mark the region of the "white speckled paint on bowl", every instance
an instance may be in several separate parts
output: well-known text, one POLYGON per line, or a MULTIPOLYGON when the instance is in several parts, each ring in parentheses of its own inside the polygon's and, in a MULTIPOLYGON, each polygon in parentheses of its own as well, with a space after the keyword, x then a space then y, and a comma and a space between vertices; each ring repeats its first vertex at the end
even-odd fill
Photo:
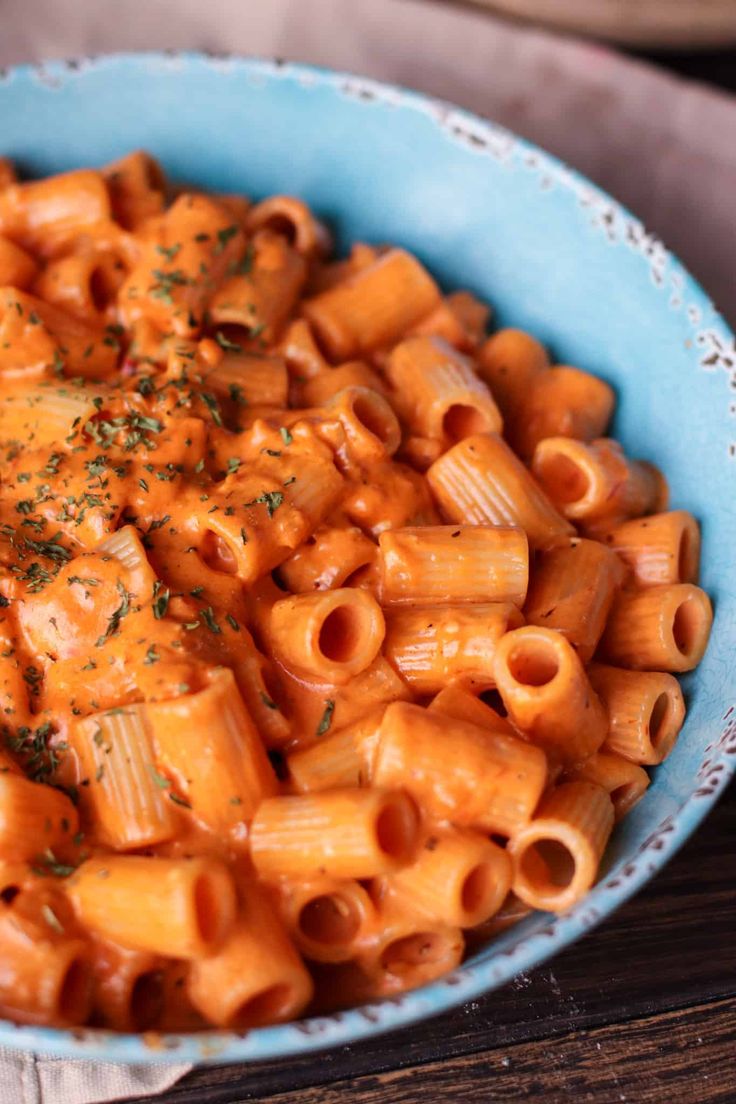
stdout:
POLYGON ((141 145, 160 156, 169 174, 201 186, 260 195, 279 190, 301 194, 334 225, 342 244, 354 238, 398 242, 417 252, 448 287, 467 286, 493 303, 500 323, 528 327, 550 346, 556 358, 593 370, 615 385, 620 402, 614 430, 630 453, 657 462, 671 481, 673 504, 691 510, 703 524, 703 584, 714 599, 716 617, 710 646, 700 670, 684 679, 689 715, 675 752, 654 774, 650 791, 612 836, 601 881, 580 905, 559 918, 535 913, 443 979, 416 991, 335 1015, 241 1033, 218 1031, 193 1035, 133 1036, 88 1029, 64 1031, 0 1023, 0 1044, 52 1054, 126 1062, 225 1062, 274 1058, 350 1042, 423 1019, 489 991, 537 965, 596 925, 644 884, 691 834, 722 792, 736 767, 736 508, 734 504, 736 384, 736 343, 702 290, 673 256, 616 202, 550 156, 488 122, 417 94, 352 76, 278 62, 192 55, 125 55, 5 71, 0 76, 0 153, 15 158, 32 175, 103 162, 141 145))

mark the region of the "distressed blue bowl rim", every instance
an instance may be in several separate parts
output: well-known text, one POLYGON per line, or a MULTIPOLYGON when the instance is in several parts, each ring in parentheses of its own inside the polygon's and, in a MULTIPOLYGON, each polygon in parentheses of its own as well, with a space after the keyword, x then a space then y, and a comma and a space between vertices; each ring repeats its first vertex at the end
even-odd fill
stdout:
MULTIPOLYGON (((0 1020, 0 1045, 51 1056, 139 1064, 241 1062, 280 1058, 355 1042, 429 1018, 489 992, 542 963, 599 924, 644 885, 686 841, 714 805, 736 771, 736 714, 731 706, 723 716, 724 729, 719 740, 706 747, 691 791, 676 811, 654 826, 641 846, 609 872, 579 905, 530 934, 522 933, 485 961, 472 957, 449 976, 412 992, 333 1015, 244 1032, 212 1031, 194 1034, 134 1035, 87 1028, 65 1030, 22 1025, 0 1020), (618 876, 621 867, 629 867, 624 878, 618 876)), ((54 82, 108 68, 112 74, 157 65, 173 73, 181 66, 208 67, 213 73, 236 66, 269 82, 281 80, 328 87, 337 95, 356 94, 384 102, 396 109, 433 118, 436 124, 488 144, 497 154, 533 164, 580 201, 600 206, 610 218, 642 232, 642 246, 638 250, 642 264, 651 267, 651 248, 663 248, 630 212, 598 186, 534 144, 493 123, 442 100, 391 84, 317 66, 262 58, 184 51, 125 52, 0 70, 0 105, 4 84, 17 82, 54 82)), ((708 325, 695 339, 702 344, 709 339, 730 351, 736 350, 733 334, 698 283, 672 253, 662 251, 669 280, 708 325)))

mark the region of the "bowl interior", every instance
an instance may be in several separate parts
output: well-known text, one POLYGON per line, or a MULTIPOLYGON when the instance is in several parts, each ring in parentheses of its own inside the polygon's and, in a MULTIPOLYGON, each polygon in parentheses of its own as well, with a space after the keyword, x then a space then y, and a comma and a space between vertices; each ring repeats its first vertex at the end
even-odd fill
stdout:
POLYGON ((159 157, 170 175, 198 186, 259 196, 288 191, 302 196, 335 228, 341 245, 356 239, 396 242, 416 251, 447 288, 466 287, 492 303, 498 323, 525 326, 550 346, 555 358, 596 372, 615 386, 619 401, 614 431, 632 455, 654 461, 669 477, 673 505, 691 510, 703 523, 703 585, 714 599, 716 614, 711 645, 699 671, 685 680, 690 713, 681 739, 639 806, 615 833, 607 858, 608 875, 579 908, 556 920, 536 914, 475 957, 454 977, 392 1002, 303 1025, 262 1029, 242 1038, 225 1033, 169 1040, 164 1050, 150 1050, 138 1039, 91 1032, 68 1033, 0 1025, 0 1042, 60 1053, 141 1061, 265 1058, 341 1042, 417 1019, 475 995, 536 964, 603 917, 647 879, 695 827, 724 784, 733 764, 736 742, 725 721, 733 702, 736 607, 736 512, 732 501, 736 354, 732 336, 703 293, 665 249, 613 201, 545 154, 476 118, 413 94, 342 75, 257 61, 145 56, 11 71, 0 80, 0 153, 16 160, 32 176, 105 161, 143 145, 159 157))

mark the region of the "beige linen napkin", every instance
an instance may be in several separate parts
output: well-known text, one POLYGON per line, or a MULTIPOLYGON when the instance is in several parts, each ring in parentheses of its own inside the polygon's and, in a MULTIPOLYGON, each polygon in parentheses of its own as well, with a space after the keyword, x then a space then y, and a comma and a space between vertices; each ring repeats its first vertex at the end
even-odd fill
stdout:
POLYGON ((128 1066, 98 1062, 73 1060, 28 1054, 20 1051, 0 1048, 0 1103, 5 1104, 101 1104, 133 1097, 145 1098, 164 1091, 177 1082, 191 1067, 187 1064, 151 1066, 128 1066))
MULTIPOLYGON (((477 10, 430 0, 206 0, 1 0, 0 65, 118 50, 195 48, 298 59, 349 70, 417 88, 484 114, 537 142, 582 170, 628 205, 683 258, 731 318, 736 318, 736 282, 733 277, 736 248, 736 101, 727 96, 672 77, 598 47, 504 24, 477 10)), ((184 1066, 130 1067, 29 1056, 0 1050, 0 1103, 5 1104, 98 1104, 128 1096, 147 1096, 167 1089, 188 1069, 184 1066)))

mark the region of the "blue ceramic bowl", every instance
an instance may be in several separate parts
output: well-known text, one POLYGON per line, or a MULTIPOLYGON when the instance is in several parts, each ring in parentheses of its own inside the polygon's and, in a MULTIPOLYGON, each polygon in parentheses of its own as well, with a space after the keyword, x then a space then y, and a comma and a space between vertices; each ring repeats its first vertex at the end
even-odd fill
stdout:
POLYGON ((703 524, 703 585, 714 599, 716 615, 710 646, 700 669, 684 680, 689 708, 686 725, 671 757, 657 769, 646 797, 613 835, 601 882, 579 906, 561 917, 534 914, 443 980, 401 997, 332 1016, 238 1034, 227 1032, 168 1036, 154 1049, 141 1037, 88 1030, 70 1032, 0 1024, 0 1044, 61 1055, 133 1062, 236 1061, 272 1058, 348 1042, 423 1019, 500 986, 521 971, 531 969, 596 925, 644 884, 689 836, 716 800, 736 767, 735 673, 736 581, 736 510, 734 506, 736 346, 732 335, 698 284, 646 229, 609 197, 545 153, 476 117, 413 93, 341 74, 256 60, 144 54, 12 70, 0 78, 0 150, 35 175, 104 162, 141 145, 158 155, 172 177, 207 188, 260 195, 288 191, 304 197, 335 229, 342 245, 353 239, 399 242, 417 253, 448 288, 467 287, 494 305, 499 323, 526 327, 550 347, 556 358, 596 372, 615 386, 619 400, 614 432, 632 455, 656 462, 671 482, 673 504, 692 511, 703 524))

